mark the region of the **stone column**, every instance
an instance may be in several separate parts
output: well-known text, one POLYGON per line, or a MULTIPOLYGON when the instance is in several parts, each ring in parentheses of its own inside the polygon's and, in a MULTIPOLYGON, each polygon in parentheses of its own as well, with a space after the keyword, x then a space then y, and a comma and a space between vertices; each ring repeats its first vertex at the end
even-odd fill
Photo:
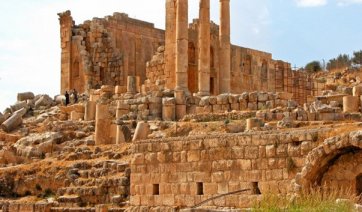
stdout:
POLYGON ((219 57, 220 71, 219 75, 220 83, 220 93, 230 93, 230 83, 231 61, 230 56, 231 52, 230 37, 230 0, 220 0, 220 18, 219 37, 220 53, 219 57))
POLYGON ((175 88, 175 73, 176 51, 176 1, 178 0, 166 0, 166 24, 165 29, 166 27, 165 36, 165 57, 164 55, 165 61, 165 75, 171 77, 169 78, 173 80, 167 80, 166 83, 166 88, 171 89, 175 88))
POLYGON ((188 88, 188 0, 177 0, 176 31, 176 86, 175 90, 181 90, 188 94, 189 93, 188 88))
POLYGON ((200 0, 199 19, 199 29, 198 38, 199 48, 198 71, 198 88, 199 90, 198 95, 202 96, 206 96, 210 95, 210 0, 200 0))

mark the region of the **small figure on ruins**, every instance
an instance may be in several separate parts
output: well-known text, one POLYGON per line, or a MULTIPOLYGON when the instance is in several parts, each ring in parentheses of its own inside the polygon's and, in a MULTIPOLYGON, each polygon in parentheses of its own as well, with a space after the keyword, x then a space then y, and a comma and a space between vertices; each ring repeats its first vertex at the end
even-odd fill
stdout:
POLYGON ((74 103, 77 103, 78 101, 78 94, 76 90, 74 88, 73 90, 73 94, 72 92, 73 96, 74 103))
POLYGON ((67 106, 69 103, 70 102, 70 98, 68 97, 70 97, 68 92, 66 90, 64 97, 65 95, 65 105, 67 106))

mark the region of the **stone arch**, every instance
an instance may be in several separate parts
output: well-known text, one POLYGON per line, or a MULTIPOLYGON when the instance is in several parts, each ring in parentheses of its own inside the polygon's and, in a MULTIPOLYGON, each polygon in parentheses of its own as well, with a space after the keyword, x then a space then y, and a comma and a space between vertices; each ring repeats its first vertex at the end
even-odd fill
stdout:
POLYGON ((296 175, 294 189, 295 187, 295 192, 299 192, 302 190, 307 190, 313 186, 321 186, 321 181, 324 175, 333 164, 342 156, 349 153, 362 151, 362 131, 356 131, 342 136, 338 136, 326 139, 322 144, 312 150, 307 156, 305 160, 305 164, 301 172, 296 175))

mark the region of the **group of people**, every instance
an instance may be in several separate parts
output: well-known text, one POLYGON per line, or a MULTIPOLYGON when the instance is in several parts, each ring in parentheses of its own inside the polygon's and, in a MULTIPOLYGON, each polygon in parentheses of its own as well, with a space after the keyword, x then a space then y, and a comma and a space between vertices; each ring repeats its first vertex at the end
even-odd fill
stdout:
POLYGON ((78 102, 78 94, 76 90, 75 89, 71 90, 68 94, 68 91, 66 91, 64 95, 65 97, 65 104, 66 106, 71 103, 70 101, 72 98, 72 103, 74 104, 78 102))

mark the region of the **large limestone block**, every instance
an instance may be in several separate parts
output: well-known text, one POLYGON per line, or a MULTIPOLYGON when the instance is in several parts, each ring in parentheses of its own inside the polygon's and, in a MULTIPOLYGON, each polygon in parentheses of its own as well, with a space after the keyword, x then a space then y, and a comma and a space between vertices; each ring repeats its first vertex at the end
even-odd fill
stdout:
POLYGON ((133 139, 131 140, 133 141, 147 139, 147 138, 150 133, 150 125, 148 123, 144 122, 138 122, 133 139))
POLYGON ((362 86, 358 85, 360 86, 354 86, 352 91, 353 95, 354 96, 358 96, 358 97, 362 95, 362 86))
POLYGON ((92 101, 89 101, 85 103, 85 107, 84 120, 87 121, 91 121, 95 120, 96 112, 96 102, 92 101))
POLYGON ((17 96, 17 101, 23 101, 30 100, 35 98, 34 93, 30 92, 25 92, 23 93, 18 93, 17 96))
POLYGON ((75 111, 72 111, 70 117, 70 118, 72 121, 76 121, 83 120, 84 118, 84 113, 80 113, 75 111))
POLYGON ((347 96, 343 97, 343 112, 350 112, 348 113, 358 112, 359 110, 360 102, 360 98, 357 96, 347 96))

